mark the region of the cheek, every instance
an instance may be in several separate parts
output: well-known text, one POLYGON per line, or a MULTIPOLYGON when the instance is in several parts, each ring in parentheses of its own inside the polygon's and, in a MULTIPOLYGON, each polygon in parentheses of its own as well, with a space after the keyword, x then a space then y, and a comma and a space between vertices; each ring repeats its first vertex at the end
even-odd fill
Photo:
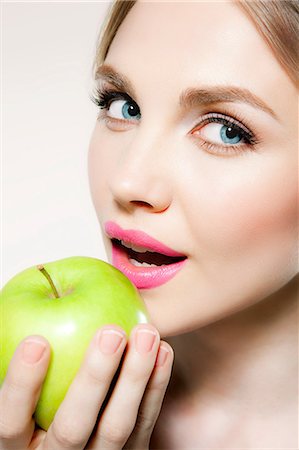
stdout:
POLYGON ((204 197, 199 195, 200 200, 196 212, 192 212, 190 223, 196 223, 197 227, 192 228, 193 234, 200 244, 199 256, 203 248, 207 258, 203 258, 204 263, 213 271, 217 270, 226 271, 230 267, 234 270, 243 270, 247 266, 249 270, 267 264, 268 268, 289 263, 290 259, 295 256, 298 228, 298 207, 297 203, 298 187, 296 165, 286 161, 280 161, 270 158, 263 164, 259 164, 257 168, 249 164, 247 170, 237 166, 231 170, 221 171, 223 176, 205 178, 205 182, 210 186, 202 186, 201 191, 210 193, 204 197), (211 183, 211 179, 220 181, 211 183))

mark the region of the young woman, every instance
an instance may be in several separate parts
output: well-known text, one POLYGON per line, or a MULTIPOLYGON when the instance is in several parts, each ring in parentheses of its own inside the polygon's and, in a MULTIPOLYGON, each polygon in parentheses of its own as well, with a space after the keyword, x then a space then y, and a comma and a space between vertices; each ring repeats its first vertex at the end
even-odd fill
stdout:
POLYGON ((96 87, 94 101, 99 105, 99 114, 90 143, 89 168, 91 192, 110 261, 130 278, 141 292, 152 320, 151 325, 138 325, 129 338, 115 325, 101 328, 90 345, 84 363, 47 433, 35 428, 32 416, 50 356, 49 344, 40 336, 29 336, 17 349, 1 391, 0 449, 149 449, 297 449, 297 420, 298 398, 297 386, 298 188, 297 38, 299 10, 296 1, 227 2, 116 2, 102 34, 95 64, 96 87), (120 374, 110 397, 103 403, 122 356, 120 374))

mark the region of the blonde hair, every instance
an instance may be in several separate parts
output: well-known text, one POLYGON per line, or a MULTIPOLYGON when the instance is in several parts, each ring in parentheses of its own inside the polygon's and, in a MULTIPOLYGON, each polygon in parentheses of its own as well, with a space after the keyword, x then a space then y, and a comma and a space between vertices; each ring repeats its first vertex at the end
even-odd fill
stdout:
MULTIPOLYGON (((268 44, 274 53, 278 61, 288 74, 296 86, 298 86, 298 42, 299 20, 299 0, 236 0, 238 4, 249 18, 254 24, 259 32, 268 44)), ((136 0, 114 0, 109 10, 99 35, 95 58, 93 66, 93 74, 96 75, 97 68, 104 62, 112 42, 120 26, 129 12, 136 2, 136 0)))
POLYGON ((93 70, 95 75, 97 69, 104 61, 106 57, 109 50, 111 44, 116 34, 118 29, 122 23, 129 12, 136 2, 136 0, 114 0, 109 9, 97 40, 97 44, 96 55, 93 66, 93 70))

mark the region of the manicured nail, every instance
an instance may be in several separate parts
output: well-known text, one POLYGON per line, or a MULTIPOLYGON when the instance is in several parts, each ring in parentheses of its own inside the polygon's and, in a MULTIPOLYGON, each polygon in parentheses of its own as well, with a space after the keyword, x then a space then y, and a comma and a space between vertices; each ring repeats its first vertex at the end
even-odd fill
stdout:
POLYGON ((99 346, 102 353, 107 354, 111 354, 115 353, 120 346, 124 338, 124 335, 120 332, 116 330, 111 329, 107 330, 107 329, 101 331, 99 339, 99 346))
POLYGON ((135 342, 136 348, 139 353, 147 353, 151 351, 152 349, 157 335, 154 331, 147 329, 139 329, 136 334, 135 342))
POLYGON ((160 346, 158 354, 155 365, 160 367, 164 365, 168 356, 169 352, 165 347, 161 346, 160 346))
POLYGON ((38 362, 42 357, 45 351, 46 347, 46 346, 43 342, 35 340, 29 339, 31 340, 26 340, 23 344, 23 358, 26 363, 33 364, 38 362))

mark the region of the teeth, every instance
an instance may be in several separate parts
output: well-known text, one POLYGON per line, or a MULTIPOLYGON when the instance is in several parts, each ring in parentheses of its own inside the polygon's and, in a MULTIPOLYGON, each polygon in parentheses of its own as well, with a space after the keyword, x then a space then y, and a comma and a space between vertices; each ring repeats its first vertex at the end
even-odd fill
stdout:
POLYGON ((154 264, 150 264, 145 262, 141 263, 142 262, 137 261, 134 259, 130 258, 129 260, 134 266, 141 267, 158 267, 158 266, 154 264))
POLYGON ((122 240, 121 239, 121 244, 127 248, 132 249, 132 250, 140 253, 144 253, 151 250, 148 250, 148 248, 135 246, 133 244, 126 242, 122 240))

